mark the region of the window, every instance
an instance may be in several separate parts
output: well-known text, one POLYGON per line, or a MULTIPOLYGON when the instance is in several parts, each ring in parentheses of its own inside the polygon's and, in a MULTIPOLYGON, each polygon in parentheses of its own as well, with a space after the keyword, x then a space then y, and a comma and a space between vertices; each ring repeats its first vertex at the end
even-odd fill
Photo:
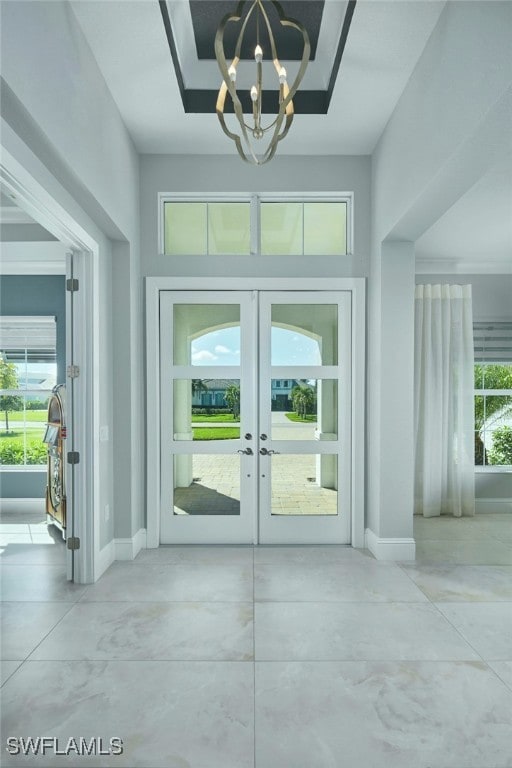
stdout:
POLYGON ((161 195, 163 216, 162 237, 163 254, 171 256, 242 256, 251 254, 265 256, 344 256, 351 252, 351 218, 352 196, 347 194, 327 198, 293 199, 274 199, 257 196, 227 200, 183 199, 171 199, 167 196, 161 195))
POLYGON ((47 447, 42 441, 46 426, 48 400, 57 378, 56 351, 56 325, 54 317, 15 317, 1 316, 0 321, 0 466, 11 466, 46 465, 47 447))
POLYGON ((192 255, 248 255, 250 248, 250 202, 234 202, 230 201, 218 202, 166 201, 164 205, 164 254, 181 256, 192 255))
POLYGON ((512 323, 474 323, 475 365, 475 393, 474 397, 475 427, 475 466, 512 466, 512 323))

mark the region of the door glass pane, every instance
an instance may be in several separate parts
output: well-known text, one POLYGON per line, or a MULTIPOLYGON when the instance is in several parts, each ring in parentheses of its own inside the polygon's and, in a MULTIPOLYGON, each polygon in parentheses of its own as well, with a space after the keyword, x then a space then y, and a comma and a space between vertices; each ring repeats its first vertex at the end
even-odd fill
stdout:
POLYGON ((261 222, 261 255, 295 255, 303 253, 303 204, 299 202, 269 202, 261 204, 260 212, 261 222))
POLYGON ((343 255, 347 253, 346 234, 346 202, 304 202, 304 255, 343 255))
POLYGON ((337 347, 338 343, 338 307, 334 304, 273 304, 271 312, 272 323, 271 338, 271 364, 280 366, 287 365, 336 365, 338 361, 337 347))
POLYGON ((217 202, 208 204, 208 249, 209 255, 248 255, 250 251, 250 203, 217 202))
POLYGON ((196 379, 175 379, 173 385, 174 401, 173 405, 174 425, 173 439, 177 441, 186 440, 196 440, 201 441, 239 439, 240 435, 240 381, 233 379, 219 379, 200 378, 196 379))
POLYGON ((165 202, 164 207, 164 252, 168 255, 205 255, 207 251, 207 204, 203 202, 165 202))
POLYGON ((174 500, 173 507, 175 515, 240 515, 240 458, 237 454, 227 455, 199 454, 201 455, 174 455, 174 500))
POLYGON ((338 457, 333 454, 310 454, 302 455, 280 454, 271 456, 271 515, 306 515, 310 516, 329 515, 337 515, 338 457))
POLYGON ((174 309, 174 353, 173 360, 175 365, 240 365, 240 305, 236 304, 223 305, 219 304, 175 304, 174 309))
POLYGON ((336 380, 313 380, 281 379, 271 380, 271 439, 276 440, 337 440, 337 403, 338 393, 336 380))

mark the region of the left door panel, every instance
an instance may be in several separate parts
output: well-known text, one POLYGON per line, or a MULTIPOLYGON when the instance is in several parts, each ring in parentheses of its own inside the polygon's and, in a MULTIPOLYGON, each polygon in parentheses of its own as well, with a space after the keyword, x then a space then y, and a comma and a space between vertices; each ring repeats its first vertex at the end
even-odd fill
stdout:
POLYGON ((255 299, 250 292, 167 292, 160 293, 161 426, 161 543, 253 543, 256 534, 257 472, 254 438, 256 425, 255 361, 255 299))

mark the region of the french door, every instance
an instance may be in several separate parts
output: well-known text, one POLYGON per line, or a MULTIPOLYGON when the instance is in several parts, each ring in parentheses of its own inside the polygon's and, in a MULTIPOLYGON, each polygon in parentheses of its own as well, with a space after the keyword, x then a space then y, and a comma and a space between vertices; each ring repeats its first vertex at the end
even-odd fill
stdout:
POLYGON ((350 543, 351 416, 351 293, 315 291, 214 291, 160 292, 161 509, 160 543, 350 543))

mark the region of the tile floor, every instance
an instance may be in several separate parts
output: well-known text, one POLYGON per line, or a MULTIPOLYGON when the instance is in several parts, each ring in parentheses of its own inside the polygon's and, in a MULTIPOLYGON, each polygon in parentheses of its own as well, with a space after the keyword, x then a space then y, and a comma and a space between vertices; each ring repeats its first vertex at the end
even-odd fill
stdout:
POLYGON ((137 768, 512 768, 512 515, 485 515, 472 519, 414 520, 419 554, 415 563, 378 563, 368 553, 341 547, 171 547, 142 551, 134 562, 116 562, 97 584, 83 587, 65 582, 63 545, 47 539, 37 519, 1 518, 2 624, 2 766, 114 766, 137 768), (4 747, 8 736, 56 737, 61 750, 71 739, 102 737, 104 752, 111 737, 122 738, 124 754, 56 757, 53 753, 9 756, 4 747))

